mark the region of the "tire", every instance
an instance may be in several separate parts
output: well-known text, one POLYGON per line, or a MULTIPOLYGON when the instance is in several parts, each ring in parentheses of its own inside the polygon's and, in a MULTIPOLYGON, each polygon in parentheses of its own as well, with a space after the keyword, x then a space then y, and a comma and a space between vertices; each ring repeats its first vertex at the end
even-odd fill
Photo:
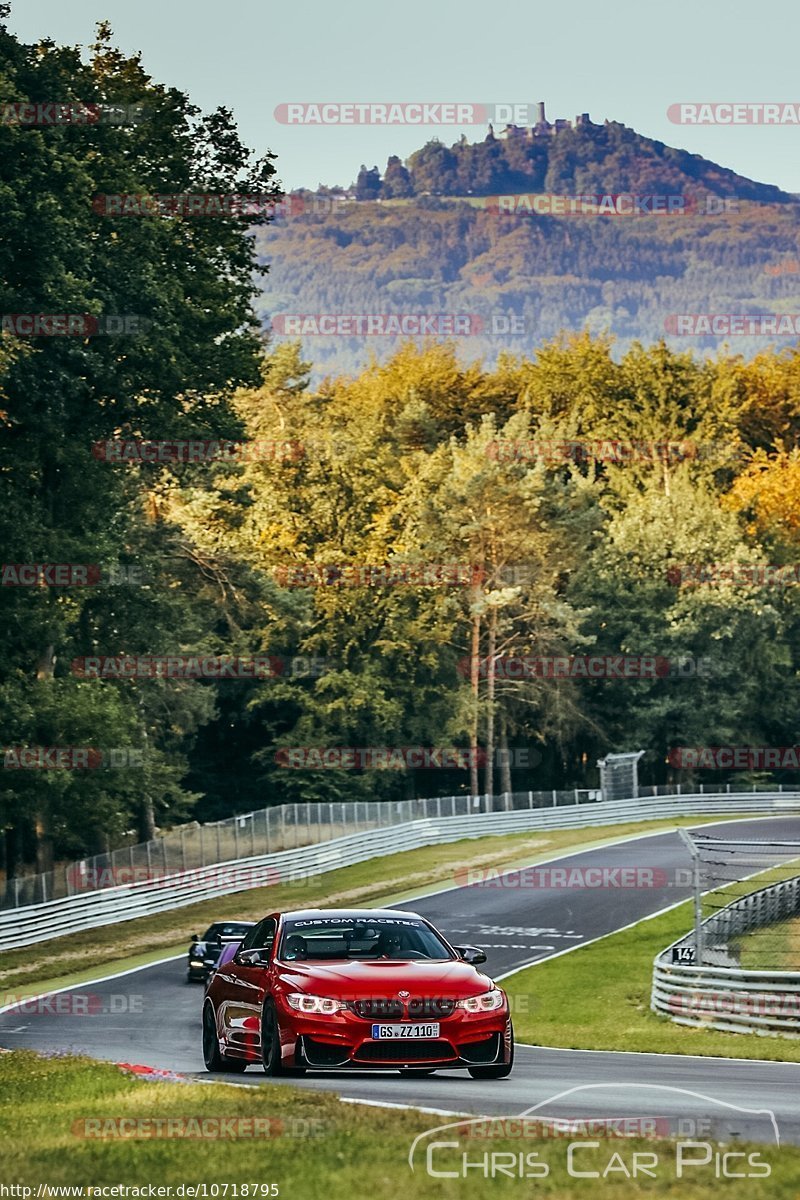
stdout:
POLYGON ((513 1027, 509 1026, 509 1032, 511 1040, 511 1047, 510 1062, 503 1064, 483 1065, 469 1066, 468 1071, 469 1075, 474 1079, 500 1079, 508 1077, 513 1069, 514 1057, 513 1027))
POLYGON ((297 1076, 305 1074, 306 1067, 285 1067, 281 1061, 279 1031, 277 1015, 273 1001, 267 997, 262 1008, 261 1033, 261 1059, 265 1074, 275 1077, 297 1076))
POLYGON ((277 1015, 274 1004, 271 1000, 266 999, 262 1008, 261 1031, 261 1053, 262 1063, 265 1074, 275 1077, 285 1073, 281 1059, 279 1027, 277 1015))
POLYGON ((220 1052, 213 1006, 208 1001, 203 1010, 203 1059, 208 1072, 228 1072, 241 1073, 246 1070, 248 1063, 243 1059, 230 1058, 220 1052))

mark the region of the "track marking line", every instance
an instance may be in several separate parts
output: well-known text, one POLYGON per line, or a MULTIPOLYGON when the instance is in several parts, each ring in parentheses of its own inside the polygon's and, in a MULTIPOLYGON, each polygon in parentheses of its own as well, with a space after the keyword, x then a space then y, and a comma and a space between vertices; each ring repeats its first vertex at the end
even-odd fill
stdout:
MULTIPOLYGON (((651 833, 636 833, 606 840, 585 849, 568 849, 561 853, 542 859, 526 862, 523 866, 509 867, 498 871, 498 876, 507 875, 534 866, 544 866, 567 859, 635 841, 667 835, 675 833, 682 827, 693 829, 740 823, 749 823, 753 821, 784 820, 789 816, 800 816, 800 810, 793 813, 786 813, 735 817, 726 822, 719 819, 729 814, 720 813, 716 819, 686 826, 679 825, 664 827, 651 833)), ((465 890, 472 885, 466 884, 455 884, 432 891, 413 893, 397 903, 392 903, 387 907, 401 909, 401 905, 442 895, 452 891, 465 890)), ((580 826, 576 830, 591 828, 591 826, 580 826)), ((549 832, 564 832, 560 828, 549 832)), ((526 832, 538 832, 534 829, 526 832)))
POLYGON ((760 1063, 771 1066, 792 1067, 800 1071, 800 1062, 754 1058, 738 1058, 716 1055, 684 1054, 669 1052, 648 1051, 566 1048, 526 1043, 515 1040, 515 1046, 546 1052, 552 1051, 559 1054, 574 1054, 613 1055, 617 1057, 628 1055, 641 1057, 672 1058, 679 1060, 692 1060, 703 1062, 710 1060, 738 1064, 760 1063))
POLYGON ((21 997, 13 1003, 0 1007, 0 1015, 18 1008, 23 1004, 35 1001, 66 992, 103 983, 170 962, 185 958, 185 952, 125 970, 78 983, 54 989, 34 995, 21 997))

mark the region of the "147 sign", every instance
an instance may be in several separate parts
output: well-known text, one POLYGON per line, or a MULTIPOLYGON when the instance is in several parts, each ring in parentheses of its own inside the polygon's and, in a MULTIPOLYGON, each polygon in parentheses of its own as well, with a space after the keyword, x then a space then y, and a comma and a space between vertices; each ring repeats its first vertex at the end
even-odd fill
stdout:
POLYGON ((672 948, 672 964, 693 965, 696 963, 696 951, 694 946, 678 946, 672 948))

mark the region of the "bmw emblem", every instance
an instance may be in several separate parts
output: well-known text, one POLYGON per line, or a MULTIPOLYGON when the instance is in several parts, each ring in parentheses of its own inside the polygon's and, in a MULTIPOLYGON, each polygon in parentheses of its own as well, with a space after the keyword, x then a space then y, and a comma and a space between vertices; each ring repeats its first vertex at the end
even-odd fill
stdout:
POLYGON ((403 1000, 407 1000, 410 996, 410 992, 406 990, 400 990, 398 993, 398 997, 403 1000))

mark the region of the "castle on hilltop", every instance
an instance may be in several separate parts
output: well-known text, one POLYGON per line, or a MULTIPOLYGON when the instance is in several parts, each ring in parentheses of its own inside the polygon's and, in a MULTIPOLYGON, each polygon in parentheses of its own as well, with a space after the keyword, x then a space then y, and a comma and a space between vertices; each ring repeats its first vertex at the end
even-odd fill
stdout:
POLYGON ((530 140, 534 138, 555 136, 563 130, 594 125, 588 113, 583 113, 576 116, 574 123, 570 120, 557 118, 554 124, 547 120, 545 112, 545 101, 539 101, 536 106, 536 121, 529 129, 509 124, 496 135, 490 123, 486 141, 505 140, 520 137, 530 140))

